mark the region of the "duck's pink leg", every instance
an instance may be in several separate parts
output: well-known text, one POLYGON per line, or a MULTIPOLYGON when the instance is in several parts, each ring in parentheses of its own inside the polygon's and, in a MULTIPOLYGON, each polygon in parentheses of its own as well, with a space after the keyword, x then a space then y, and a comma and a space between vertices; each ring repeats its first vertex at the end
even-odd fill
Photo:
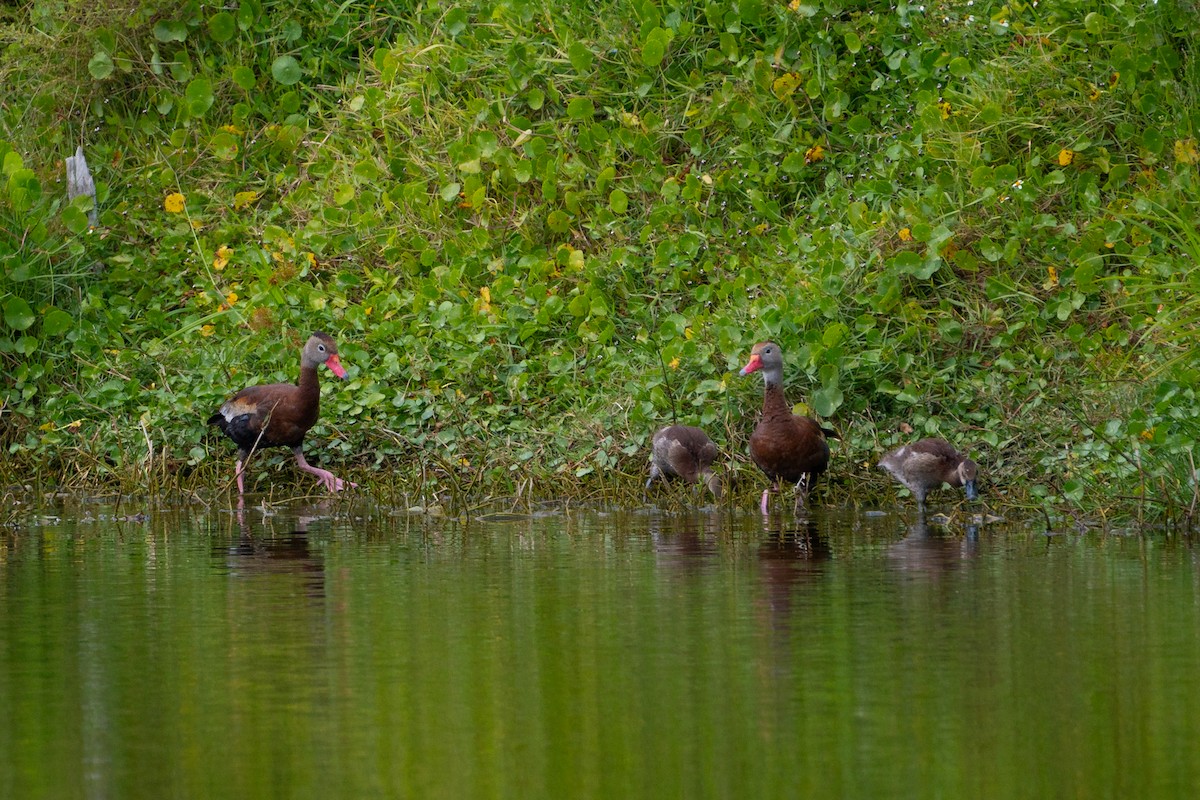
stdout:
POLYGON ((299 468, 316 476, 323 485, 331 492, 337 492, 342 490, 346 487, 357 487, 356 483, 339 479, 330 472, 320 468, 309 465, 305 459, 299 447, 293 450, 299 468))
POLYGON ((244 479, 243 475, 244 471, 244 462, 240 458, 236 463, 235 471, 237 487, 238 487, 239 495, 244 495, 244 479))
POLYGON ((763 492, 761 499, 760 507, 761 513, 765 515, 768 514, 768 500, 770 492, 770 487, 763 492))

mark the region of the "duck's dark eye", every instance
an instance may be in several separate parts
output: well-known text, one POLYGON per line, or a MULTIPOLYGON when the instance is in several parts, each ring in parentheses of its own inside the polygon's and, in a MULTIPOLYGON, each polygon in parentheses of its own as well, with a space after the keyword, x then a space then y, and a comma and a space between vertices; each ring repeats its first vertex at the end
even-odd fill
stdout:
POLYGON ((321 352, 325 352, 326 350, 325 346, 322 344, 318 344, 318 350, 321 352))

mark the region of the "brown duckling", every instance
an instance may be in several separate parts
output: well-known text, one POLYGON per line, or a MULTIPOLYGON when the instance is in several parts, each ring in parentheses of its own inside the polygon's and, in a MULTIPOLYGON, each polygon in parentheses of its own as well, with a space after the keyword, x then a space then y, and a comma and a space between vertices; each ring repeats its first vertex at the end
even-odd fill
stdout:
POLYGON ((719 501, 722 493, 721 477, 713 472, 712 466, 719 453, 718 448, 701 428, 683 425, 671 425, 658 430, 652 438, 649 478, 646 483, 647 490, 656 479, 672 479, 677 478, 689 483, 703 482, 719 501))

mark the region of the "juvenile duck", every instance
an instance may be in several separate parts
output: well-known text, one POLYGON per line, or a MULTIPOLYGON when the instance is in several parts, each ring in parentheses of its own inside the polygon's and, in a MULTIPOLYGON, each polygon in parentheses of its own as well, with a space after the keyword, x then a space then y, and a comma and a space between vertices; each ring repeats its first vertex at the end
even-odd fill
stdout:
POLYGON ((722 491, 721 477, 713 472, 712 465, 719 454, 718 448, 703 430, 694 426, 672 425, 659 430, 653 435, 650 462, 650 474, 646 484, 647 490, 656 479, 670 479, 677 478, 689 483, 703 482, 719 501, 722 491))
POLYGON ((964 487, 967 499, 974 500, 978 497, 976 482, 978 470, 977 464, 965 455, 960 453, 946 440, 939 438, 927 438, 908 445, 904 445, 885 455, 877 465, 888 472, 899 482, 912 492, 917 501, 919 514, 925 513, 925 498, 930 490, 940 487, 943 482, 955 487, 964 487))

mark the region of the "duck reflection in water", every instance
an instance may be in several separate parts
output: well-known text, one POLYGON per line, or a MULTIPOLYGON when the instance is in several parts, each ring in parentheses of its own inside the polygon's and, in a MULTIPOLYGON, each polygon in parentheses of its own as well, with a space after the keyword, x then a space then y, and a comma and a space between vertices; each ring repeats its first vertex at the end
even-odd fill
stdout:
POLYGON ((695 513, 683 515, 655 515, 650 522, 649 531, 658 563, 663 566, 684 573, 697 573, 716 563, 719 552, 716 537, 722 529, 722 514, 715 510, 707 513, 695 513))
POLYGON ((218 556, 223 559, 232 577, 245 578, 279 575, 293 575, 297 577, 305 595, 312 599, 323 599, 325 595, 325 570, 323 557, 312 551, 307 530, 308 524, 319 517, 300 516, 287 519, 291 529, 284 533, 277 534, 269 530, 267 523, 270 517, 264 517, 259 530, 254 531, 239 512, 239 538, 234 544, 218 547, 218 556))
POLYGON ((790 628, 793 606, 799 588, 822 578, 831 553, 828 541, 820 532, 816 520, 810 516, 796 517, 773 512, 763 518, 763 536, 756 551, 759 577, 762 588, 761 607, 768 612, 772 628, 790 628), (785 528, 784 519, 789 523, 785 528))
POLYGON ((900 571, 935 578, 951 570, 955 570, 978 555, 979 549, 978 525, 967 525, 965 535, 956 535, 942 526, 931 526, 923 514, 918 516, 916 523, 910 526, 904 539, 889 546, 887 552, 889 562, 900 571))

